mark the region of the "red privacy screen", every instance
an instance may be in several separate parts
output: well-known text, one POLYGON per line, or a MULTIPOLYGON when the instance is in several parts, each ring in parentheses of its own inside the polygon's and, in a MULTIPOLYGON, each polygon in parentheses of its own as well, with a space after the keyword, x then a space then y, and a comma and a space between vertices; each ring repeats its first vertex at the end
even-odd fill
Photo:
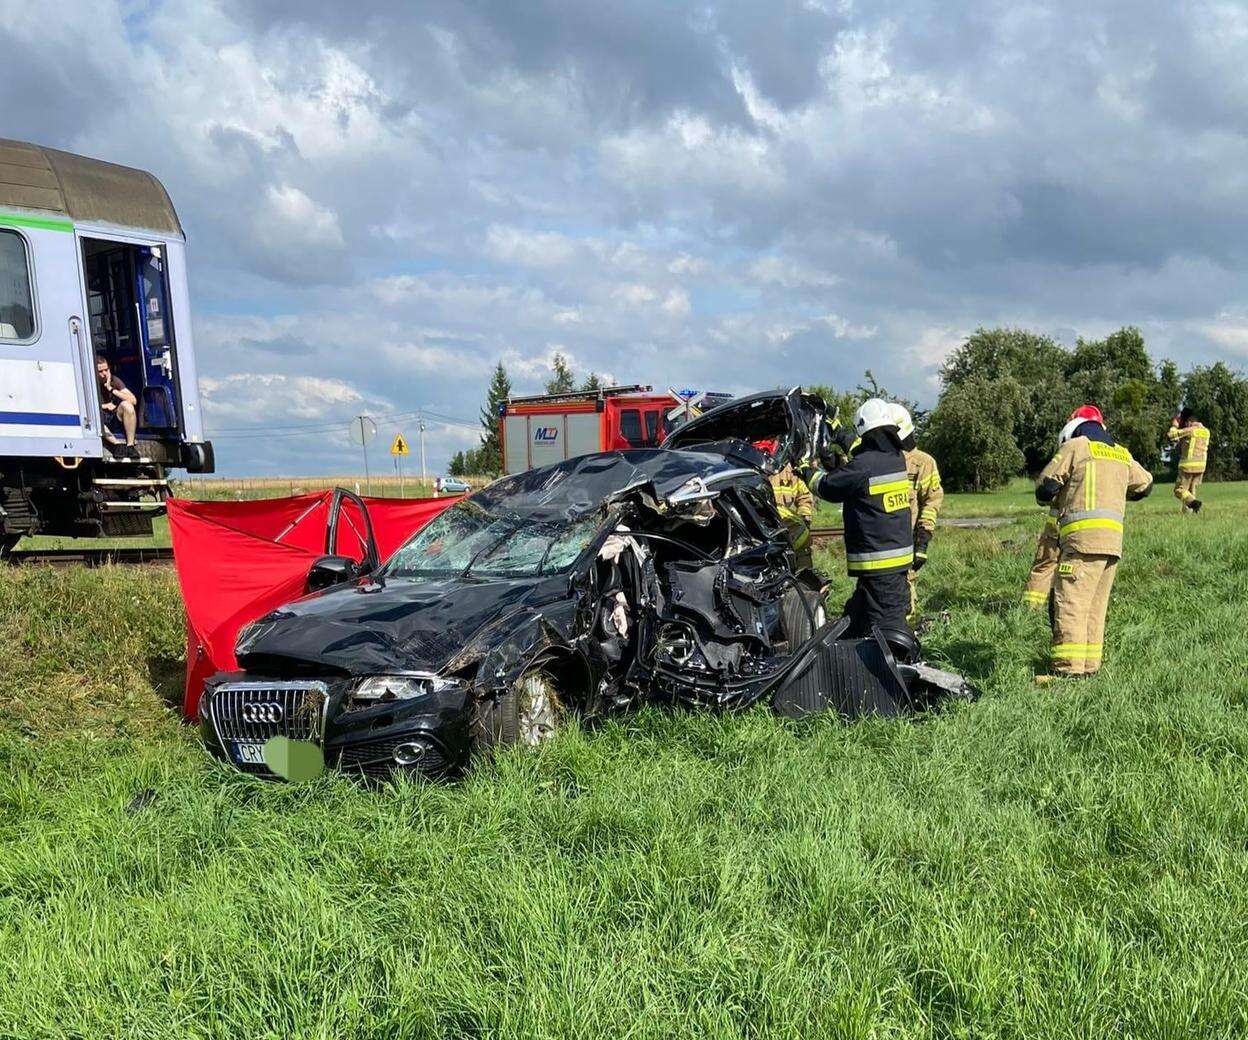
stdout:
MULTIPOLYGON (((238 632, 245 624, 302 595, 311 564, 326 552, 335 492, 327 491, 295 497, 237 502, 204 502, 169 498, 167 506, 176 569, 186 610, 188 638, 184 715, 195 719, 204 680, 215 672, 237 668, 233 651, 238 632)), ((367 552, 368 521, 372 528, 379 559, 383 561, 433 517, 460 499, 456 497, 428 499, 361 499, 369 515, 365 518, 357 501, 339 496, 334 553, 362 561, 367 552)))

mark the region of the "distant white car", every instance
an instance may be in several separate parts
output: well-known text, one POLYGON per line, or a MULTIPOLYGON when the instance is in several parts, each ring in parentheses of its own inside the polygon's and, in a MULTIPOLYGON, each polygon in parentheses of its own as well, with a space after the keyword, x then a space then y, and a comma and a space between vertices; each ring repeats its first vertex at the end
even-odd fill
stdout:
POLYGON ((454 477, 440 477, 435 480, 435 491, 439 493, 445 493, 456 494, 467 493, 471 490, 469 484, 464 481, 454 477))

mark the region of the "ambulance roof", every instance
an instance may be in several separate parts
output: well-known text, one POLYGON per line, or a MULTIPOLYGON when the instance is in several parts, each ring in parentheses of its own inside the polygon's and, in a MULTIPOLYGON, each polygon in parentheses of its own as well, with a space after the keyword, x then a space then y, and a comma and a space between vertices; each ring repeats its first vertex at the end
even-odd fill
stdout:
POLYGON ((160 182, 147 172, 36 145, 0 138, 0 212, 17 209, 61 215, 75 222, 114 225, 184 238, 181 225, 169 196, 160 182))

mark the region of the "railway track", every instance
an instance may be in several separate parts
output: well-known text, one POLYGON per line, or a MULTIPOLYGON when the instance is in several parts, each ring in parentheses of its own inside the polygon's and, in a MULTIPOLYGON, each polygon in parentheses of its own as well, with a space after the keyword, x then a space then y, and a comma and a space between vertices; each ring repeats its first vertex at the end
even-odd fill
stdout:
POLYGON ((0 562, 16 566, 39 564, 54 566, 84 566, 91 567, 116 564, 121 565, 152 565, 173 563, 173 553, 170 547, 124 547, 120 548, 83 548, 36 550, 15 550, 4 556, 0 562))

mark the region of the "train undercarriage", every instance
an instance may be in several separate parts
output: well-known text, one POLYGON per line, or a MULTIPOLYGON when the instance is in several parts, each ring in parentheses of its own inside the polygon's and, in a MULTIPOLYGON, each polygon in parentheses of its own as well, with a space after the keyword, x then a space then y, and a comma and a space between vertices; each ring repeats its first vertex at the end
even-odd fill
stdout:
POLYGON ((182 459, 171 456, 180 446, 140 440, 138 460, 107 457, 101 459, 37 458, 0 460, 0 554, 9 551, 25 536, 46 535, 82 538, 146 536, 152 534, 152 519, 165 513, 164 503, 169 494, 168 466, 184 466, 182 459))

